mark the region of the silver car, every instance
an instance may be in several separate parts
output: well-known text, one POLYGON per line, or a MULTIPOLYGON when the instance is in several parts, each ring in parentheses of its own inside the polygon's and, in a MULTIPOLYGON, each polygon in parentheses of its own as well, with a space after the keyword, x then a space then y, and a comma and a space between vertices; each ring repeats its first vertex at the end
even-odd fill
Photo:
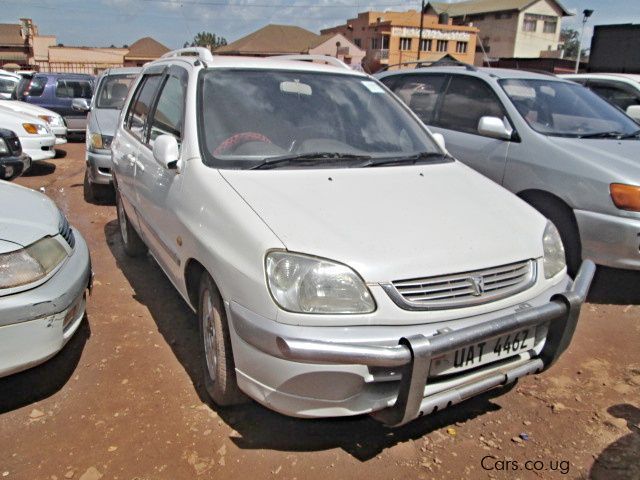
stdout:
POLYGON ((0 219, 0 377, 12 374, 43 362, 60 351, 77 330, 85 314, 86 292, 91 286, 91 266, 90 255, 86 244, 79 232, 71 227, 64 215, 49 198, 38 192, 0 180, 0 204, 12 206, 4 209, 0 219))
MULTIPOLYGON (((111 154, 110 149, 118 118, 131 84, 141 70, 140 68, 118 68, 106 70, 98 80, 96 91, 90 105, 86 101, 84 106, 89 112, 87 120, 86 141, 86 169, 84 183, 84 190, 85 200, 91 202, 101 199, 108 194, 112 184, 111 163, 111 154)), ((74 106, 79 109, 83 108, 81 104, 84 99, 77 99, 74 106)))
POLYGON ((558 227, 565 246, 569 271, 575 273, 582 257, 592 259, 598 264, 617 268, 640 269, 640 148, 638 124, 587 88, 554 76, 514 70, 477 68, 470 66, 450 66, 386 72, 378 75, 379 79, 399 96, 433 131, 444 134, 449 152, 458 159, 520 196, 546 216, 558 227))

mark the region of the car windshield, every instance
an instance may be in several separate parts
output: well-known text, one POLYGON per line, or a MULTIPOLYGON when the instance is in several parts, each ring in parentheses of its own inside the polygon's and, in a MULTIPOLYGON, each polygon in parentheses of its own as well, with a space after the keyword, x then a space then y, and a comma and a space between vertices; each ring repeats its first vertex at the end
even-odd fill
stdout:
POLYGON ((203 72, 199 86, 199 121, 205 159, 208 164, 220 168, 255 168, 270 160, 287 161, 287 166, 307 166, 368 159, 397 157, 407 159, 413 155, 417 160, 439 155, 440 151, 419 123, 405 109, 402 104, 375 81, 367 77, 342 74, 277 70, 210 69, 203 72))
POLYGON ((136 74, 115 74, 104 77, 100 84, 96 100, 96 107, 104 109, 122 109, 132 81, 136 78, 136 74))
POLYGON ((608 137, 633 135, 638 129, 638 125, 623 113, 585 87, 572 83, 562 81, 541 79, 504 79, 499 82, 515 107, 531 128, 544 135, 572 137, 608 137))

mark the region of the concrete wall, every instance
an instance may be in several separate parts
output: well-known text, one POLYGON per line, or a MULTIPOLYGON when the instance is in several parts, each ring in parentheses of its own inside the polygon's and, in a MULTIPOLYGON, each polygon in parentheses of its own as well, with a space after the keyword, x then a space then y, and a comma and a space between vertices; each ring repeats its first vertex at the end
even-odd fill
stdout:
POLYGON ((561 12, 557 7, 546 0, 541 0, 519 13, 518 33, 515 43, 513 57, 539 57, 542 50, 556 50, 559 42, 561 26, 561 12), (557 17, 557 25, 555 33, 543 33, 544 21, 540 20, 536 21, 536 32, 523 31, 523 26, 524 18, 528 14, 552 16, 557 17))
POLYGON ((514 47, 518 30, 519 18, 517 10, 509 12, 499 12, 500 19, 495 13, 489 13, 485 14, 483 19, 473 19, 472 24, 479 29, 478 37, 483 42, 484 48, 488 50, 487 55, 492 58, 506 57, 510 57, 514 56, 514 47))

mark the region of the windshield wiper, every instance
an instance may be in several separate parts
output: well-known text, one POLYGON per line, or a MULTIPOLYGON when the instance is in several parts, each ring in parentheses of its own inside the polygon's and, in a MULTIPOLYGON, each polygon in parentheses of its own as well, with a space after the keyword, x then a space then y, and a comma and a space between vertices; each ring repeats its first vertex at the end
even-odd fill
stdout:
POLYGON ((596 139, 597 138, 613 138, 618 139, 625 138, 627 134, 617 131, 607 131, 603 132, 599 132, 583 134, 579 135, 578 138, 587 139, 592 138, 596 139))
POLYGON ((413 155, 394 157, 386 157, 371 159, 361 164, 355 165, 358 167, 375 167, 396 164, 407 164, 412 165, 422 161, 441 162, 450 159, 451 157, 445 154, 437 152, 421 152, 413 155))
POLYGON ((640 129, 631 133, 623 135, 619 138, 622 139, 639 138, 640 136, 640 129))
POLYGON ((248 169, 259 169, 272 168, 275 166, 289 163, 292 164, 299 162, 303 163, 306 165, 321 163, 326 160, 367 160, 371 158, 369 155, 363 155, 346 153, 332 152, 311 152, 309 153, 297 154, 273 157, 268 158, 248 169))

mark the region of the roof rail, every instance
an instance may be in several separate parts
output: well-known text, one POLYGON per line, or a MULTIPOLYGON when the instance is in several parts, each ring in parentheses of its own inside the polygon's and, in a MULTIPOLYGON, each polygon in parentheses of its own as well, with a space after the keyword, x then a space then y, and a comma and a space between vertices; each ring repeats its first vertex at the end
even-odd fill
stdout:
POLYGON ((324 62, 330 64, 334 66, 351 70, 349 66, 337 58, 332 56, 327 55, 311 54, 297 54, 293 55, 273 55, 266 58, 273 59, 314 62, 312 61, 324 62))
POLYGON ((474 66, 460 61, 454 60, 437 60, 435 61, 409 61, 385 66, 381 71, 383 72, 388 70, 393 67, 399 67, 405 65, 416 65, 415 68, 437 67, 440 66, 460 66, 465 68, 470 71, 477 71, 477 68, 474 66))
POLYGON ((206 48, 202 47, 189 47, 170 51, 162 55, 160 58, 181 57, 196 57, 205 63, 209 63, 213 62, 213 56, 210 50, 206 48))

